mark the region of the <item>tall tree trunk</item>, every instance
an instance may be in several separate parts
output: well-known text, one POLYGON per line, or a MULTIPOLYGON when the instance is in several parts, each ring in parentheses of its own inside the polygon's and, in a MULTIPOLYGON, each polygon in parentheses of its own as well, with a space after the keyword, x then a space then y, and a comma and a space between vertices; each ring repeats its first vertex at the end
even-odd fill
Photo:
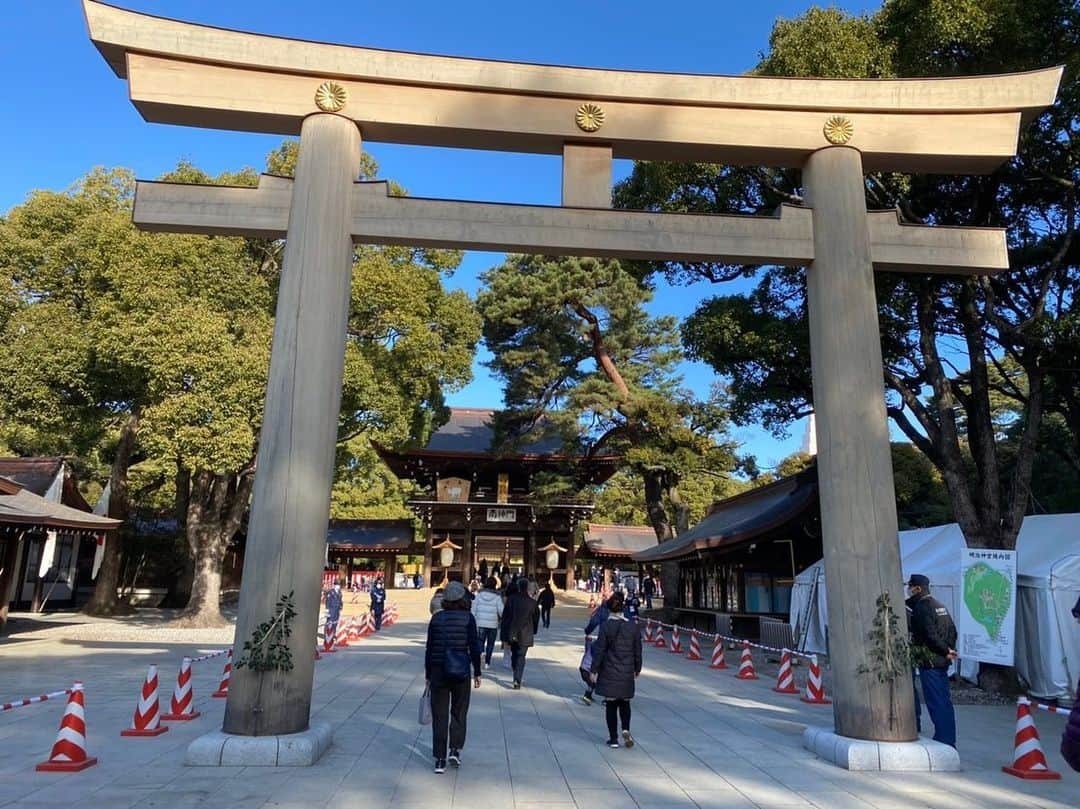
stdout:
POLYGON ((663 503, 663 495, 665 491, 665 469, 644 469, 643 474, 646 510, 651 524, 657 536, 658 542, 662 543, 673 539, 674 535, 668 515, 663 503))
POLYGON ((183 557, 182 566, 177 572, 176 581, 170 589, 166 605, 172 607, 184 607, 189 603, 193 587, 195 572, 195 550, 187 534, 187 515, 191 489, 191 472, 178 461, 175 486, 174 513, 177 526, 178 537, 183 537, 188 551, 183 557))
POLYGON ((186 520, 186 534, 193 563, 193 579, 190 598, 178 621, 181 625, 195 627, 226 626, 227 622, 220 612, 221 569, 226 547, 238 530, 249 503, 254 477, 254 463, 237 473, 217 474, 207 470, 197 470, 192 473, 186 520))
POLYGON ((110 475, 110 496, 108 506, 108 517, 126 521, 107 540, 94 591, 84 609, 87 614, 105 616, 130 611, 130 606, 121 603, 117 593, 126 545, 126 536, 129 529, 126 522, 129 516, 128 474, 137 440, 140 415, 136 408, 128 417, 121 429, 115 456, 110 475))
POLYGON ((674 511, 675 525, 674 532, 676 536, 681 535, 690 529, 690 506, 683 501, 678 486, 678 482, 673 474, 669 474, 667 492, 674 511))

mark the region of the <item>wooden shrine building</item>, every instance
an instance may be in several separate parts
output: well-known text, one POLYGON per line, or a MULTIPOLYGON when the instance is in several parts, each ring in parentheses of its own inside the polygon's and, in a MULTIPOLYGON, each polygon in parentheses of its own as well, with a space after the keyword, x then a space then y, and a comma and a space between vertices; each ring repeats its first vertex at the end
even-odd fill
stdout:
POLYGON ((587 459, 565 455, 558 440, 546 438, 502 454, 495 445, 492 410, 452 408, 448 422, 434 432, 424 448, 396 452, 376 445, 380 457, 400 479, 414 481, 423 491, 407 502, 424 524, 423 575, 425 585, 437 586, 448 578, 468 581, 484 560, 489 568, 495 563, 543 580, 550 576, 555 587, 574 587, 575 530, 592 512, 593 506, 585 497, 542 502, 533 492, 539 472, 571 470, 580 487, 604 482, 616 469, 617 459, 609 455, 587 459))
POLYGON ((816 465, 798 473, 715 503, 701 521, 672 540, 633 554, 634 561, 643 565, 678 564, 678 587, 673 603, 670 596, 665 605, 673 608, 684 623, 709 631, 735 632, 743 637, 760 637, 762 622, 788 620, 794 577, 822 557, 822 541, 816 465))

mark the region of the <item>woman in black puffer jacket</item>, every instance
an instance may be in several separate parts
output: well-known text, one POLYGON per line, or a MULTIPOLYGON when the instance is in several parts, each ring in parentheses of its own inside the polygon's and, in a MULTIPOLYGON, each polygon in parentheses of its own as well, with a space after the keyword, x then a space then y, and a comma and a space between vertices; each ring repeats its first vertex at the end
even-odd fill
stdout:
POLYGON ((460 582, 452 581, 446 586, 441 610, 434 614, 429 624, 425 654, 425 675, 431 694, 433 749, 436 774, 445 772, 447 760, 456 767, 461 765, 461 750, 465 744, 467 714, 471 697, 470 687, 480 688, 481 650, 476 622, 470 611, 465 588, 460 582))
POLYGON ((642 670, 642 643, 637 624, 626 620, 623 615, 624 602, 622 594, 616 593, 606 603, 611 616, 600 626, 597 638, 593 643, 591 671, 594 676, 595 692, 604 698, 609 736, 608 747, 619 748, 618 727, 621 720, 623 742, 627 748, 634 746, 634 740, 630 732, 631 709, 630 700, 635 696, 635 680, 642 670))

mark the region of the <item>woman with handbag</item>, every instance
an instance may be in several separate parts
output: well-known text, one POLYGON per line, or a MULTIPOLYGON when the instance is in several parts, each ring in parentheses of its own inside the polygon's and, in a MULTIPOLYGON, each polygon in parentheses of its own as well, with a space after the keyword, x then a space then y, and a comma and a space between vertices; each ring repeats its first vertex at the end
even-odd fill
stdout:
POLYGON ((635 743, 630 731, 631 710, 630 701, 635 696, 635 681, 642 669, 642 640, 637 624, 626 619, 623 613, 624 601, 621 593, 616 592, 605 603, 610 615, 600 627, 596 640, 592 643, 592 659, 590 669, 594 677, 595 692, 604 698, 609 739, 607 743, 610 748, 620 747, 618 732, 621 721, 623 744, 629 749, 635 743))
POLYGON ((435 613, 429 623, 425 655, 425 675, 430 694, 432 718, 433 753, 436 773, 444 773, 448 761, 455 766, 461 765, 461 753, 466 737, 466 722, 471 694, 470 687, 479 688, 481 683, 481 649, 476 622, 472 614, 464 585, 457 581, 451 581, 445 589, 441 610, 435 613))

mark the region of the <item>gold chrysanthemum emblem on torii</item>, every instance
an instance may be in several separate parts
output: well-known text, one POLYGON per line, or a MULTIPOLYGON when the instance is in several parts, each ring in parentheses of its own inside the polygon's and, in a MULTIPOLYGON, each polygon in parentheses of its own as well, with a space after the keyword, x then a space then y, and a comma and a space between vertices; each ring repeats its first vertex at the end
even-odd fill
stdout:
POLYGON ((852 121, 846 117, 841 115, 837 115, 829 118, 825 123, 823 129, 823 133, 826 139, 830 143, 839 145, 845 144, 852 138, 854 131, 854 127, 852 121))
POLYGON ((314 101, 317 107, 321 110, 328 112, 337 112, 344 108, 348 99, 348 94, 345 87, 334 81, 325 81, 316 89, 314 101))
POLYGON ((583 103, 577 108, 575 119, 577 126, 582 130, 586 132, 594 132, 601 128, 605 119, 605 115, 604 111, 600 106, 590 103, 583 103))

